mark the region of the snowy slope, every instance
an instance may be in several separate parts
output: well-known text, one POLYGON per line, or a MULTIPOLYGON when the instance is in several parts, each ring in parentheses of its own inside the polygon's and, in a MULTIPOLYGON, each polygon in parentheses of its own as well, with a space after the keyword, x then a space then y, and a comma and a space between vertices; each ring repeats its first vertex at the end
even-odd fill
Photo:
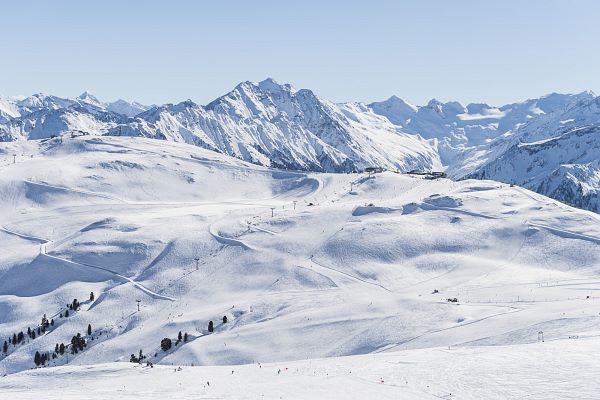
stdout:
POLYGON ((0 357, 0 375, 31 369, 35 351, 50 351, 80 331, 88 341, 88 347, 81 353, 58 356, 50 365, 85 365, 127 360, 141 349, 157 364, 232 365, 273 362, 453 346, 476 349, 488 345, 535 345, 540 329, 549 341, 600 329, 597 307, 600 225, 598 215, 578 210, 521 188, 490 181, 425 180, 420 177, 388 172, 376 175, 293 172, 266 168, 195 146, 141 138, 85 137, 2 143, 0 185, 0 245, 0 339, 38 325, 44 312, 55 319, 55 325, 44 335, 9 348, 8 355, 0 357), (175 341, 179 331, 189 333, 189 340, 164 353, 159 341, 166 337, 175 341), (74 297, 82 301, 81 310, 66 318, 58 316, 74 297), (215 332, 208 332, 208 320, 215 321, 215 332), (93 301, 86 300, 91 290, 96 294, 93 301), (88 323, 93 335, 84 334, 88 323), (459 304, 446 302, 456 296, 459 304), (13 165, 12 154, 19 154, 13 165))
POLYGON ((83 392, 88 399, 163 399, 167 397, 171 399, 254 399, 258 398, 281 399, 406 399, 410 400, 437 399, 508 400, 525 398, 538 400, 557 399, 596 399, 600 386, 596 378, 599 368, 595 355, 600 351, 600 341, 595 333, 588 336, 583 336, 531 345, 499 346, 483 348, 438 348, 372 355, 226 367, 155 366, 151 368, 123 363, 117 363, 83 367, 71 366, 23 372, 0 379, 0 390, 12 399, 81 399, 83 392))

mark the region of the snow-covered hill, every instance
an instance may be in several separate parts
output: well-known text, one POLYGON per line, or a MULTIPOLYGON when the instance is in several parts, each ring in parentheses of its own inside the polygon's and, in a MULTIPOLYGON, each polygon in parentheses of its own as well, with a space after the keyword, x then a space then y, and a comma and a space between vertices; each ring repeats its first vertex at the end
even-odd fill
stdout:
POLYGON ((0 345, 14 334, 37 328, 44 313, 55 322, 34 339, 27 335, 0 357, 0 376, 32 368, 35 352, 53 354, 56 344, 68 344, 78 332, 88 342, 83 351, 50 357, 49 365, 84 365, 127 360, 141 349, 149 361, 167 365, 231 365, 273 362, 451 346, 467 349, 493 345, 536 346, 540 330, 547 341, 600 331, 597 303, 600 251, 600 216, 570 207, 521 188, 490 181, 427 180, 420 176, 388 172, 381 174, 335 174, 286 171, 267 168, 189 144, 130 137, 86 136, 2 143, 0 172, 0 345), (82 306, 65 317, 66 305, 77 297, 82 306), (160 345, 163 338, 171 338, 173 346, 165 352, 160 345), (177 341, 178 332, 187 333, 187 340, 177 341))
POLYGON ((42 139, 58 135, 103 135, 145 137, 195 145, 259 165, 293 170, 335 172, 349 172, 375 166, 398 171, 425 170, 444 170, 454 179, 482 177, 516 183, 554 198, 598 212, 598 176, 595 161, 600 160, 600 152, 593 133, 598 125, 598 100, 591 91, 572 95, 554 93, 543 97, 497 107, 482 103, 463 104, 433 100, 423 106, 415 106, 395 96, 383 102, 334 104, 317 96, 308 89, 295 90, 290 84, 279 84, 270 78, 259 83, 243 82, 227 94, 204 106, 189 101, 150 107, 123 101, 104 103, 87 91, 73 100, 38 94, 25 98, 0 98, 0 140, 42 139), (558 138, 568 135, 545 146, 543 151, 536 146, 545 140, 558 138), (590 132, 585 138, 581 132, 590 132))

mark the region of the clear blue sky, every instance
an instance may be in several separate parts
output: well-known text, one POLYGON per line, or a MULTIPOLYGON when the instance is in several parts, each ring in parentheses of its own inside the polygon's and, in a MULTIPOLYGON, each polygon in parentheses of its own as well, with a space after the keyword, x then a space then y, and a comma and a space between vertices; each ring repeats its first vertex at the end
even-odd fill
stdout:
POLYGON ((121 98, 149 103, 177 102, 189 98, 204 104, 225 93, 244 80, 258 81, 270 76, 281 82, 289 82, 298 88, 309 88, 332 101, 371 101, 384 99, 394 94, 420 104, 433 97, 443 100, 480 101, 498 104, 534 97, 551 92, 575 92, 590 89, 600 93, 600 0, 505 0, 501 1, 465 0, 364 1, 342 0, 295 1, 279 0, 146 1, 122 0, 118 1, 0 0, 0 95, 30 94, 40 92, 73 97, 87 89, 105 101, 121 98))

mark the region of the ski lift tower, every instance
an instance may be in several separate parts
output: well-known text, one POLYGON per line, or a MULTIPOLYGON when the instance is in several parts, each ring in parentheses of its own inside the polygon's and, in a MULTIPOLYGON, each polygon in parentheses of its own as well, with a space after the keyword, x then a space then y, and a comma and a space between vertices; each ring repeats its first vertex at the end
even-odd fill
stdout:
POLYGON ((139 299, 136 300, 137 304, 137 310, 139 313, 140 309, 140 304, 141 300, 139 299))
POLYGON ((544 336, 543 331, 539 331, 538 334, 538 342, 544 342, 544 336))
POLYGON ((196 270, 199 270, 199 257, 195 257, 194 259, 196 263, 196 270))

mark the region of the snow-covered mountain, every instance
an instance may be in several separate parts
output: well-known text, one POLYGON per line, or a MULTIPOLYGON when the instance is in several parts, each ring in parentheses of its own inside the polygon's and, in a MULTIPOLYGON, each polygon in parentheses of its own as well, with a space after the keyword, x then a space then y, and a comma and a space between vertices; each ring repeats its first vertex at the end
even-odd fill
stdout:
POLYGON ((130 102, 120 99, 113 102, 106 103, 101 101, 88 91, 86 91, 76 98, 79 101, 109 111, 113 113, 129 117, 133 117, 147 110, 151 107, 135 102, 130 102))
POLYGON ((497 107, 482 103, 441 102, 434 99, 424 106, 416 106, 394 95, 384 102, 335 104, 319 97, 307 89, 297 90, 288 84, 279 84, 270 78, 259 83, 243 82, 225 95, 204 106, 189 101, 150 107, 123 101, 104 103, 87 91, 74 100, 39 94, 24 98, 0 98, 0 140, 41 139, 64 133, 146 137, 196 145, 255 164, 293 170, 347 172, 377 166, 395 170, 445 170, 451 178, 480 177, 517 183, 560 200, 598 211, 598 187, 595 161, 600 158, 594 127, 598 126, 598 100, 591 91, 571 95, 555 93, 539 98, 497 107), (553 138, 553 142, 540 147, 540 142, 553 138))
POLYGON ((545 115, 561 112, 580 101, 590 101, 595 97, 590 91, 574 95, 554 93, 540 98, 527 100, 521 103, 515 103, 497 107, 481 103, 472 103, 464 105, 458 102, 449 102, 443 103, 433 98, 426 106, 414 106, 399 98, 394 96, 383 102, 376 102, 369 105, 376 113, 386 117, 393 123, 402 127, 404 131, 435 140, 444 165, 449 167, 451 172, 460 170, 464 165, 461 161, 464 156, 464 151, 476 148, 487 147, 492 140, 533 120, 545 115))
POLYGON ((50 95, 38 94, 22 98, 0 98, 0 141, 13 141, 23 139, 41 139, 74 131, 79 133, 102 134, 113 125, 126 122, 128 117, 138 114, 149 108, 138 103, 131 103, 121 100, 110 103, 103 103, 90 93, 86 91, 74 99, 66 99, 50 95))
POLYGON ((496 139, 496 144, 505 148, 500 155, 491 159, 468 176, 483 179, 489 178, 517 184, 578 207, 600 212, 600 98, 582 99, 561 112, 555 112, 531 121, 505 137, 496 139))
POLYGON ((364 106, 356 104, 334 104, 319 98, 310 90, 296 90, 289 85, 280 85, 270 78, 259 83, 243 82, 232 91, 203 107, 189 101, 154 108, 137 116, 133 122, 110 129, 109 134, 151 137, 193 144, 261 165, 300 170, 346 172, 372 166, 380 166, 391 169, 409 170, 414 169, 440 169, 441 165, 436 153, 428 142, 417 136, 405 134, 385 119, 377 115, 364 106))
POLYGON ((484 179, 491 179, 518 184, 553 198, 587 209, 600 212, 600 192, 598 164, 600 157, 600 99, 590 92, 583 92, 575 95, 551 94, 540 98, 493 108, 486 104, 469 104, 464 106, 456 102, 442 103, 436 100, 430 101, 426 106, 416 107, 394 96, 384 102, 370 104, 370 108, 375 112, 386 117, 404 131, 433 139, 441 160, 450 176, 458 179, 466 177, 484 179))

